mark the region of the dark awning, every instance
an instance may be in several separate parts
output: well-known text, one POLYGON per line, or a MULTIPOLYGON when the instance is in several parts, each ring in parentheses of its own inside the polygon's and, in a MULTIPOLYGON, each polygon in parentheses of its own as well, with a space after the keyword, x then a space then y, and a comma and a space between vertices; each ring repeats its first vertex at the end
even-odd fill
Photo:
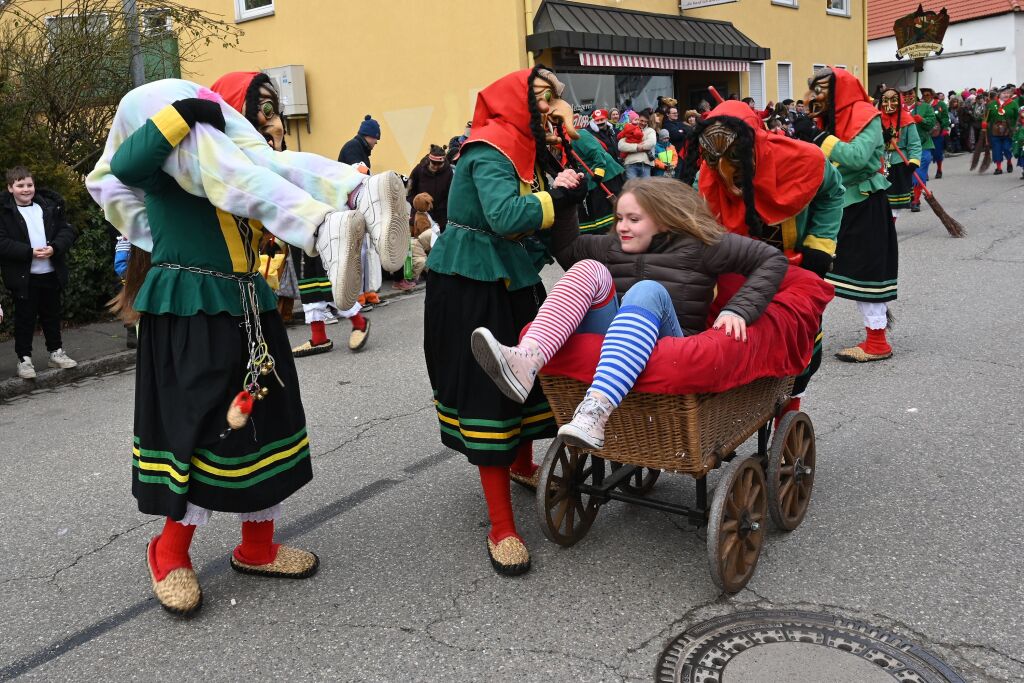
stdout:
POLYGON ((534 18, 534 33, 526 38, 526 47, 533 52, 553 48, 564 48, 592 51, 680 57, 697 57, 754 61, 770 59, 770 50, 759 46, 728 22, 698 19, 581 4, 564 0, 544 0, 534 18))

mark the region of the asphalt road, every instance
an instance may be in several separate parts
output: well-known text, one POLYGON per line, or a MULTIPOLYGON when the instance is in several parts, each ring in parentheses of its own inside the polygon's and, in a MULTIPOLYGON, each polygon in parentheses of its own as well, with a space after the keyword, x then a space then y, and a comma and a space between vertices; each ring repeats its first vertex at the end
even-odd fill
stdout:
MULTIPOLYGON (((518 580, 496 576, 485 557, 486 514, 475 469, 440 445, 422 356, 422 294, 402 298, 372 313, 373 339, 359 356, 344 351, 298 361, 314 456, 315 480, 287 502, 281 537, 321 555, 322 570, 307 582, 277 582, 232 573, 226 560, 239 532, 234 515, 219 515, 197 534, 192 555, 207 597, 200 615, 188 621, 171 618, 153 600, 144 563, 145 544, 162 522, 137 513, 129 484, 134 374, 116 374, 0 403, 0 680, 234 680, 253 677, 298 680, 651 680, 657 655, 671 637, 702 618, 754 607, 824 610, 866 620, 909 636, 939 654, 970 680, 1024 680, 1022 472, 1024 411, 1020 339, 1024 324, 1024 241, 1021 230, 1024 184, 1016 175, 969 176, 964 156, 946 162, 946 179, 932 183, 946 207, 968 227, 968 239, 952 240, 928 211, 899 218, 901 266, 893 360, 861 366, 836 362, 832 353, 862 338, 854 304, 836 300, 826 313, 825 361, 804 404, 817 430, 819 460, 813 502, 804 524, 788 536, 773 531, 750 587, 733 597, 720 596, 708 574, 704 533, 662 513, 612 503, 602 510, 588 537, 571 549, 558 548, 542 538, 529 494, 516 490, 517 520, 535 559, 532 572, 518 580)), ((663 475, 656 489, 661 497, 693 500, 692 479, 663 475)), ((345 338, 341 326, 328 329, 338 342, 345 338)))

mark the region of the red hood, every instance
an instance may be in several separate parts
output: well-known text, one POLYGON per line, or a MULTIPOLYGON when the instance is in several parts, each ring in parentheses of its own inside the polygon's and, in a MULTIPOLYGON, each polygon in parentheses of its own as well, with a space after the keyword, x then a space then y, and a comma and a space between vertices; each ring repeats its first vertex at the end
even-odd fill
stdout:
POLYGON ((488 144, 498 150, 512 162, 520 179, 524 182, 532 183, 535 176, 536 142, 530 127, 531 118, 528 104, 530 68, 505 75, 482 90, 478 95, 472 123, 471 136, 463 143, 463 149, 468 145, 479 142, 488 144))
POLYGON ((232 107, 243 114, 247 91, 250 85, 259 72, 245 72, 239 71, 225 74, 212 85, 211 89, 219 95, 232 107))
MULTIPOLYGON (((744 103, 734 100, 721 103, 709 113, 708 119, 726 115, 739 119, 755 131, 754 204, 759 214, 768 225, 774 225, 794 216, 808 205, 820 187, 824 176, 825 157, 816 146, 779 135, 770 135, 757 113, 744 103)), ((720 222, 731 232, 746 235, 748 230, 743 199, 728 192, 718 173, 701 161, 699 190, 720 222)))
POLYGON ((831 67, 835 75, 835 82, 832 92, 832 96, 835 106, 835 128, 833 134, 844 142, 849 142, 867 126, 873 118, 881 114, 875 107, 872 100, 859 80, 846 70, 838 67, 831 67))

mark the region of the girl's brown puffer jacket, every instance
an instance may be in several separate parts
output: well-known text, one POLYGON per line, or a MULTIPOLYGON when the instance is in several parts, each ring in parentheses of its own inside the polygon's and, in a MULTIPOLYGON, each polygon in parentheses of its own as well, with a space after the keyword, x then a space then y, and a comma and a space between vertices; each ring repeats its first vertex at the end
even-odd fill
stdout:
POLYGON ((737 313, 749 324, 757 320, 775 295, 788 267, 788 261, 780 251, 755 239, 727 233, 715 245, 706 245, 691 236, 672 233, 663 233, 655 236, 647 252, 640 254, 624 253, 616 233, 603 235, 581 235, 556 252, 559 263, 566 269, 579 260, 594 259, 609 267, 619 297, 640 280, 654 280, 664 285, 671 297, 680 325, 689 336, 706 330, 706 316, 714 297, 717 275, 723 273, 739 273, 748 279, 724 308, 737 313))

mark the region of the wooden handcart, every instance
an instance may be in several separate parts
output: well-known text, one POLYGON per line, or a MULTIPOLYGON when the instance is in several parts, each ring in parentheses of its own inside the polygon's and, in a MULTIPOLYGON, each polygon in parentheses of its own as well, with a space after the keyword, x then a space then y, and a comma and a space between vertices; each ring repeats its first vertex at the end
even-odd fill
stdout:
MULTIPOLYGON (((630 393, 607 421, 604 449, 593 453, 553 440, 541 467, 536 503, 542 530, 549 541, 569 547, 586 536, 601 506, 613 499, 685 516, 697 525, 707 525, 707 551, 713 581, 730 594, 743 588, 753 575, 764 542, 767 516, 782 530, 791 531, 801 523, 807 511, 814 480, 816 452, 813 424, 803 412, 786 412, 772 437, 773 421, 789 400, 794 378, 765 378, 721 393, 676 395, 630 393), (696 505, 692 507, 647 496, 662 471, 682 473, 696 478, 696 505), (708 505, 707 473, 725 464, 724 471, 708 505), (757 432, 757 453, 739 457, 735 450, 757 432)), ((541 382, 559 425, 569 422, 588 386, 567 376, 541 375, 541 382)))

